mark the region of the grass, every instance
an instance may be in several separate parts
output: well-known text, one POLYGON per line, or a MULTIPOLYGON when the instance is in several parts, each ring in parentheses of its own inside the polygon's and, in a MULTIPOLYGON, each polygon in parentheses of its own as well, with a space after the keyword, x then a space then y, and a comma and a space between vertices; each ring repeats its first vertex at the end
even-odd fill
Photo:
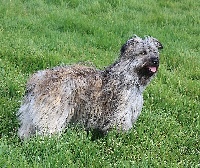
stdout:
POLYGON ((133 1, 111 0, 107 1, 91 0, 80 1, 76 0, 67 1, 63 0, 17 0, 13 1, 2 0, 0 7, 0 120, 0 167, 128 167, 199 167, 200 149, 199 141, 200 101, 200 84, 199 37, 200 31, 199 27, 200 19, 199 10, 200 6, 198 2, 194 0, 173 1, 149 0, 133 1), (161 63, 159 72, 156 78, 148 87, 144 94, 145 104, 141 115, 131 131, 124 134, 118 134, 113 130, 107 137, 91 141, 91 135, 87 136, 85 131, 73 127, 60 137, 47 138, 37 137, 23 142, 18 139, 17 132, 18 122, 16 118, 16 113, 22 99, 27 78, 35 71, 63 64, 69 64, 88 61, 93 63, 96 67, 102 68, 112 63, 118 55, 121 46, 133 33, 140 36, 151 35, 160 40, 165 47, 161 54, 161 63))

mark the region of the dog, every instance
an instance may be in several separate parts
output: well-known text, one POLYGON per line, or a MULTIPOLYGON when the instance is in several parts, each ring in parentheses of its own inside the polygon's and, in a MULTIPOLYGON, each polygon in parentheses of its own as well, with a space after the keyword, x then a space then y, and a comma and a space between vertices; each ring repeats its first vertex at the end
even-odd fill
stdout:
POLYGON ((24 139, 36 134, 39 135, 61 134, 70 125, 82 125, 86 130, 95 129, 99 130, 105 133, 114 128, 123 132, 131 129, 134 123, 140 114, 143 106, 143 92, 151 80, 157 73, 159 65, 159 49, 163 48, 162 44, 155 38, 148 36, 141 38, 135 35, 122 46, 119 58, 111 65, 102 70, 95 69, 94 67, 88 67, 80 64, 65 66, 60 66, 53 68, 39 71, 32 75, 27 83, 25 95, 22 103, 17 114, 20 124, 18 132, 20 138, 24 139))

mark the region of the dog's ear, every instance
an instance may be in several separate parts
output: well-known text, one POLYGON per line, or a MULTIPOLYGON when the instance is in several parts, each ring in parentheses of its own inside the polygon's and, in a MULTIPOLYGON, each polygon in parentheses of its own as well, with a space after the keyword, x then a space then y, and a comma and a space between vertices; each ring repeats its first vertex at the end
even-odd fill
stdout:
POLYGON ((127 45, 125 43, 121 48, 120 52, 121 52, 122 55, 125 51, 127 47, 127 45))
POLYGON ((153 41, 155 45, 158 49, 163 49, 163 44, 162 46, 161 41, 160 43, 157 39, 153 38, 153 41))
POLYGON ((160 43, 162 42, 160 42, 155 38, 151 36, 145 36, 144 40, 146 44, 147 43, 152 43, 159 49, 163 49, 163 45, 160 43))
POLYGON ((121 50, 121 54, 122 54, 126 51, 133 50, 134 46, 135 48, 136 43, 139 43, 141 40, 141 38, 136 35, 135 35, 127 41, 122 47, 121 50))

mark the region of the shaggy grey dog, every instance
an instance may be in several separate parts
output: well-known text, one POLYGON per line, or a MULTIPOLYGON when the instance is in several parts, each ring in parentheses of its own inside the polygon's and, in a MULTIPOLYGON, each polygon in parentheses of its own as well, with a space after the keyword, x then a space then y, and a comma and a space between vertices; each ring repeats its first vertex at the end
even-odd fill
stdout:
POLYGON ((22 104, 18 112, 18 118, 21 125, 18 131, 20 138, 27 138, 34 134, 43 135, 49 135, 62 132, 69 124, 79 124, 87 129, 98 129, 105 133, 111 129, 115 128, 120 131, 126 131, 130 129, 142 110, 143 102, 143 98, 142 93, 150 81, 155 75, 158 69, 159 63, 159 51, 162 47, 161 43, 156 39, 148 36, 143 39, 135 35, 124 44, 121 49, 121 53, 119 59, 113 64, 102 71, 91 67, 87 67, 82 65, 62 66, 40 71, 34 74, 27 83, 26 93, 22 104))

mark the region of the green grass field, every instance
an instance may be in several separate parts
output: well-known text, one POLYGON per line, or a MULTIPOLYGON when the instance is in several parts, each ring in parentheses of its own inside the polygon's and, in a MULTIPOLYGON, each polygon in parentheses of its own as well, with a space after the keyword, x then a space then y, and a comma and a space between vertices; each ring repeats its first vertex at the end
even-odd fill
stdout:
POLYGON ((200 31, 200 3, 196 0, 169 1, 157 0, 142 0, 138 1, 130 0, 125 1, 121 0, 86 0, 82 1, 74 0, 1 0, 0 5, 0 167, 33 167, 37 168, 74 167, 119 167, 156 167, 160 168, 169 167, 200 167, 200 132, 200 63, 199 59, 200 45, 199 39, 200 31), (158 75, 148 87, 144 94, 145 103, 141 115, 130 132, 123 134, 118 134, 114 131, 110 132, 106 137, 91 141, 91 135, 87 136, 86 132, 80 129, 72 128, 59 137, 45 138, 38 137, 22 142, 17 136, 18 123, 16 117, 16 113, 20 105, 25 89, 25 85, 29 75, 38 70, 64 64, 70 64, 80 62, 92 62, 96 67, 101 69, 110 64, 118 57, 121 45, 134 34, 139 36, 150 35, 162 42, 164 49, 161 53, 161 62, 158 75))

